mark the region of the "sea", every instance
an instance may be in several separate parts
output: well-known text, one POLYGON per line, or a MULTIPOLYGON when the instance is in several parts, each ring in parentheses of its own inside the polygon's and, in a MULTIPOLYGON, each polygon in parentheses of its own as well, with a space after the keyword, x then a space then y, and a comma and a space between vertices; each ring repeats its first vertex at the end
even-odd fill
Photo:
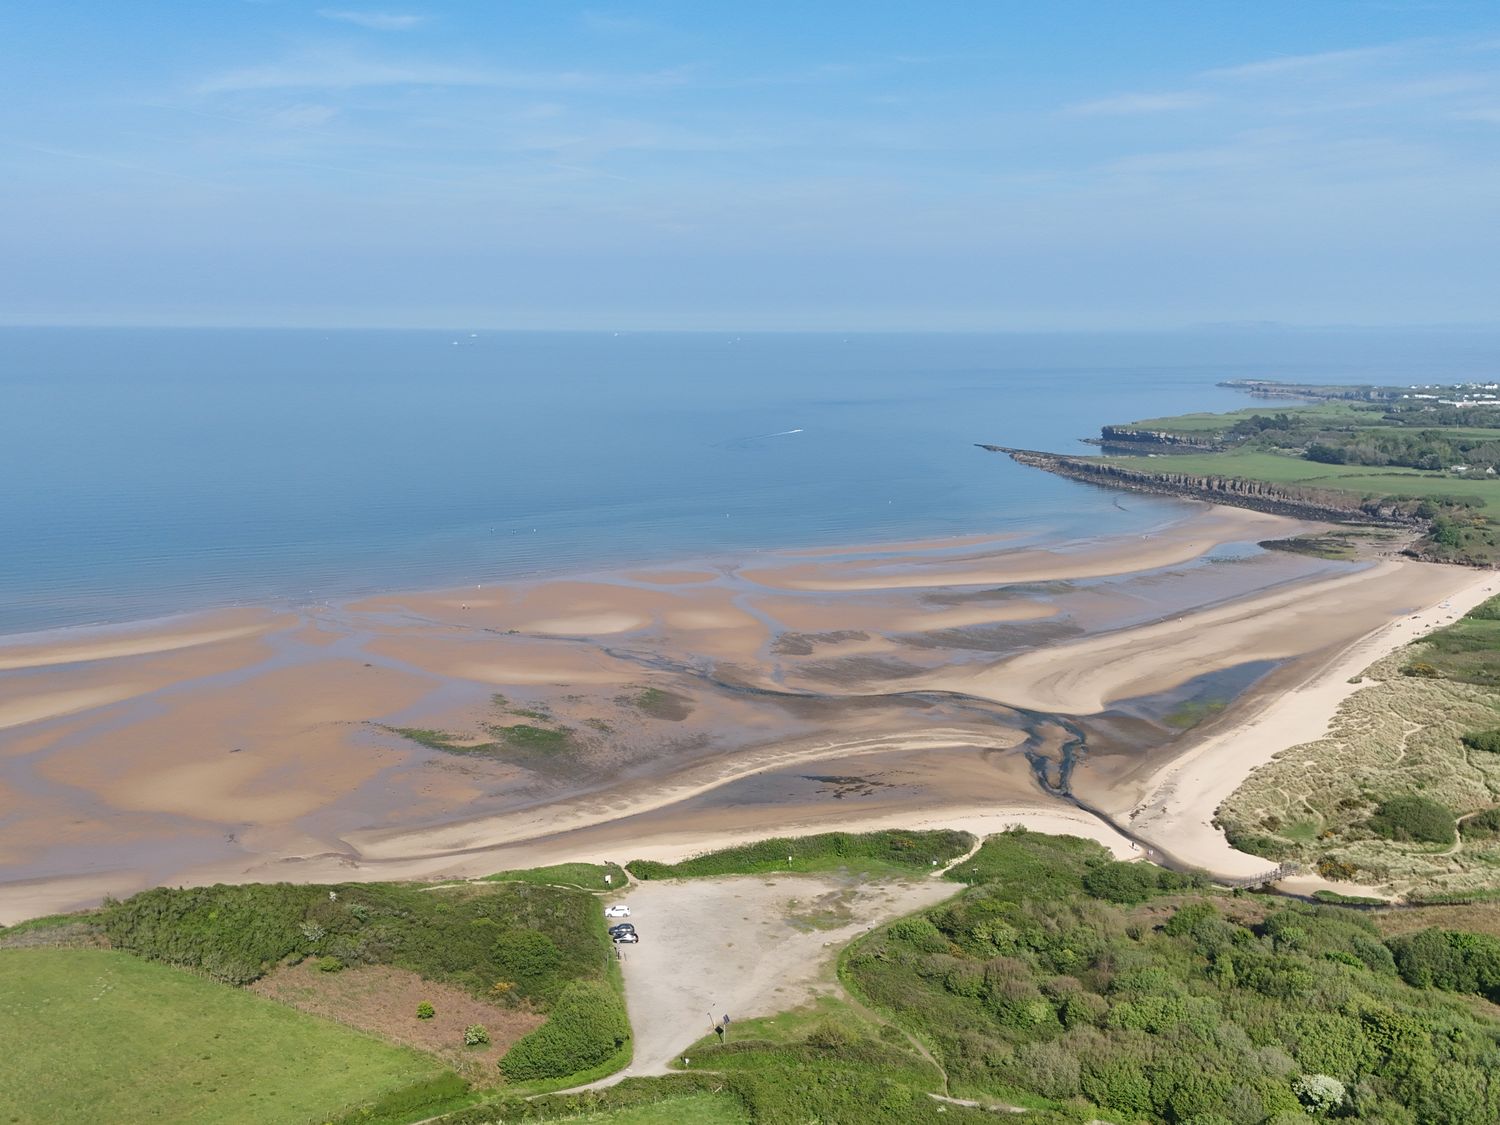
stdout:
POLYGON ((1255 400, 1218 383, 1237 377, 1347 383, 1423 383, 1500 377, 1500 329, 1314 330, 1238 325, 1155 333, 869 334, 261 330, 0 328, 0 635, 119 622, 227 605, 306 603, 366 593, 737 555, 764 549, 987 533, 1060 541, 1148 532, 1182 511, 1173 501, 1122 496, 1017 466, 976 442, 1085 453, 1101 425, 1173 413, 1235 409, 1255 400))

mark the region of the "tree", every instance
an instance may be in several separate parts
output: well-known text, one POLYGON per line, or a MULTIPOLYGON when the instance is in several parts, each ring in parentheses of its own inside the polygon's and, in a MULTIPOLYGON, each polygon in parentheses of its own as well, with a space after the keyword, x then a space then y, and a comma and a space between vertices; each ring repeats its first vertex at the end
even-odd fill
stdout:
POLYGON ((1294 1089, 1299 1099, 1311 1114, 1322 1116, 1327 1114, 1341 1105, 1346 1098, 1346 1088, 1342 1082, 1330 1076, 1321 1074, 1310 1074, 1299 1077, 1294 1084, 1294 1089))

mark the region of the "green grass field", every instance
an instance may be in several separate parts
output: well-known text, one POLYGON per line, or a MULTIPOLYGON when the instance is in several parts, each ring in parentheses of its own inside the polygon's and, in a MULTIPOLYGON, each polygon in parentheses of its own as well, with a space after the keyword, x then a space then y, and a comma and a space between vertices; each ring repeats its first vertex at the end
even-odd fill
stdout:
POLYGON ((0 951, 0 1090, 6 1091, 0 1121, 16 1123, 241 1122, 273 1125, 318 1122, 444 1071, 435 1060, 187 972, 107 950, 27 949, 0 951))
POLYGON ((1295 418, 1314 420, 1319 424, 1331 426, 1343 425, 1373 417, 1369 411, 1362 411, 1346 402, 1326 402, 1315 405, 1281 405, 1269 404, 1220 413, 1197 413, 1141 420, 1122 425, 1123 429, 1204 435, 1227 431, 1238 422, 1258 415, 1263 416, 1285 413, 1295 418))
POLYGON ((1222 453, 1186 454, 1153 457, 1137 456, 1099 458, 1104 462, 1142 472, 1224 476, 1348 492, 1361 497, 1397 496, 1474 499, 1482 502, 1483 510, 1500 512, 1500 482, 1494 478, 1470 479, 1411 469, 1354 465, 1323 464, 1289 456, 1251 450, 1236 450, 1222 453))

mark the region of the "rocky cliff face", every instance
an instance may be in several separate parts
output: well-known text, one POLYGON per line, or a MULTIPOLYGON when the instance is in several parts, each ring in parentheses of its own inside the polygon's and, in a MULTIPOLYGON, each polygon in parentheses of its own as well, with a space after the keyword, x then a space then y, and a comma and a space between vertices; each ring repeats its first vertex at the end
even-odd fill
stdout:
POLYGON ((1361 503, 1347 494, 1216 475, 1183 474, 1169 471, 1149 472, 1043 452, 984 445, 987 450, 1005 453, 1018 463, 1093 484, 1144 493, 1191 498, 1298 518, 1420 528, 1426 521, 1402 511, 1398 506, 1376 500, 1361 503))
POLYGON ((1225 448, 1223 443, 1207 438, 1197 438, 1169 432, 1132 429, 1115 426, 1103 426, 1101 430, 1101 445, 1105 447, 1127 447, 1131 453, 1137 452, 1139 447, 1146 447, 1168 451, 1194 452, 1217 451, 1225 448))

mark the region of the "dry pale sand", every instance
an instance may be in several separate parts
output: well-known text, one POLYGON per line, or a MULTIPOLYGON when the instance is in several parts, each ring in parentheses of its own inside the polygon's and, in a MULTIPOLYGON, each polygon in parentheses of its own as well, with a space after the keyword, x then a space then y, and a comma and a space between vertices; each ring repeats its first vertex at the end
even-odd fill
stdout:
POLYGON ((1293 586, 1153 624, 1027 652, 988 668, 940 672, 923 680, 929 686, 961 691, 1018 707, 1075 715, 1099 713, 1118 700, 1156 693, 1203 674, 1247 662, 1286 659, 1333 647, 1340 648, 1418 605, 1441 598, 1471 577, 1473 572, 1394 559, 1377 563, 1359 572, 1293 586))
POLYGON ((1375 661, 1425 633, 1449 623, 1491 596, 1500 585, 1497 574, 1417 563, 1400 564, 1422 573, 1428 602, 1416 612, 1393 621, 1341 649, 1294 688, 1260 700, 1231 727, 1201 740, 1149 781, 1146 794, 1129 813, 1134 831, 1180 858, 1224 875, 1252 875, 1266 870, 1267 860, 1234 850, 1211 821, 1219 805, 1257 768, 1287 748, 1322 738, 1340 703, 1360 688, 1350 681, 1375 661))

